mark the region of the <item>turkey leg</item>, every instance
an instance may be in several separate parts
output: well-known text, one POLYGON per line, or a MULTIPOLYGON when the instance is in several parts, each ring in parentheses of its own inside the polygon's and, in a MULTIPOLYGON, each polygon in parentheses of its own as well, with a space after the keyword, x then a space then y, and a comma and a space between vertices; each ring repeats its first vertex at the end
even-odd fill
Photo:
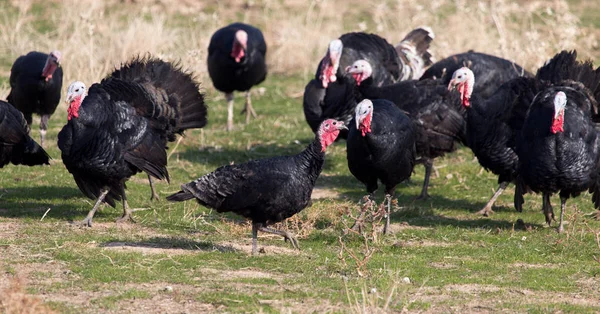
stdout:
POLYGON ((502 193, 506 188, 508 186, 509 182, 501 182, 497 190, 488 202, 484 208, 476 213, 484 216, 487 217, 491 214, 495 212, 491 209, 497 199, 502 193))
POLYGON ((550 200, 550 194, 546 193, 543 193, 543 202, 542 209, 545 216, 546 222, 550 227, 552 220, 555 220, 555 218, 550 200))
POLYGON ((227 108, 228 112, 227 121, 227 131, 232 131, 233 129, 233 111, 234 97, 233 93, 226 93, 225 95, 227 102, 227 108))
POLYGON ((561 197, 561 207, 560 220, 558 229, 558 233, 562 233, 564 231, 563 222, 564 216, 564 212, 566 208, 566 204, 567 198, 565 197, 561 197))
POLYGON ((121 183, 121 187, 123 206, 123 215, 118 219, 117 219, 116 223, 122 223, 131 222, 135 223, 134 219, 132 217, 132 210, 129 208, 125 192, 125 187, 124 183, 121 183))
POLYGON ((92 227, 92 220, 95 213, 104 199, 108 193, 109 189, 105 187, 101 192, 95 204, 91 210, 88 213, 85 219, 82 220, 78 225, 82 227, 92 227))
POLYGON ((48 122, 50 115, 49 115, 46 114, 41 116, 40 127, 40 144, 43 148, 47 130, 48 122))
POLYGON ((246 95, 245 108, 241 111, 242 115, 244 113, 246 113, 246 123, 247 125, 250 121, 250 116, 251 116, 255 118, 258 116, 252 106, 251 99, 251 93, 249 89, 247 92, 246 90, 246 95))
POLYGON ((431 159, 425 158, 421 158, 420 162, 424 164, 425 170, 425 174, 424 181, 421 193, 416 199, 419 200, 425 200, 429 198, 428 189, 431 173, 433 165, 433 161, 431 159))
POLYGON ((383 231, 384 236, 388 232, 390 224, 391 208, 391 203, 393 191, 393 189, 391 193, 386 193, 386 194, 385 198, 387 202, 386 221, 383 231))
POLYGON ((148 178, 151 189, 151 193, 152 193, 150 200, 159 200, 159 197, 155 190, 154 184, 150 175, 148 173, 148 178))

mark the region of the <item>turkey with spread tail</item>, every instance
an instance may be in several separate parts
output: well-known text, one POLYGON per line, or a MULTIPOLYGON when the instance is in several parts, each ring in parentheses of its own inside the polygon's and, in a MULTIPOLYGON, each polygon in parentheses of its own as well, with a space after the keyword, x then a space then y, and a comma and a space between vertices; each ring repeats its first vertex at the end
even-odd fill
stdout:
POLYGON ((218 212, 232 212, 249 219, 252 223, 252 255, 257 254, 257 235, 258 231, 279 235, 290 241, 294 247, 298 249, 298 243, 294 236, 288 232, 270 228, 269 225, 282 221, 294 215, 310 205, 312 191, 324 164, 326 148, 334 142, 342 129, 346 129, 345 123, 330 119, 322 123, 313 142, 303 151, 297 155, 276 157, 256 160, 245 163, 222 166, 196 180, 181 186, 181 191, 167 197, 167 200, 176 202, 196 199, 201 205, 214 209, 218 212))
POLYGON ((115 206, 115 201, 123 200, 123 216, 117 221, 127 221, 132 219, 125 192, 125 182, 132 176, 142 171, 155 178, 169 180, 166 149, 167 142, 176 140, 176 134, 180 134, 187 129, 204 127, 207 122, 207 109, 198 84, 191 75, 182 71, 178 65, 150 57, 133 59, 98 83, 91 86, 88 92, 83 82, 74 82, 69 86, 67 99, 69 103, 67 123, 58 135, 58 145, 61 151, 64 164, 85 196, 98 200, 82 222, 83 226, 91 226, 94 213, 102 202, 115 206))

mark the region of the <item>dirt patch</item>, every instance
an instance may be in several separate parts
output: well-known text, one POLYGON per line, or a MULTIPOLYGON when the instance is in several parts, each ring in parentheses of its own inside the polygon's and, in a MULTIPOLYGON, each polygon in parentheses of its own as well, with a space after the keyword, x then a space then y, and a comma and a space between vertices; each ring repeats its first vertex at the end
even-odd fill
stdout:
POLYGON ((458 268, 458 266, 454 264, 441 262, 430 262, 429 265, 435 268, 442 269, 454 269, 458 268))
POLYGON ((20 278, 15 277, 10 280, 10 285, 6 288, 0 291, 0 313, 34 313, 49 314, 54 312, 45 305, 42 302, 38 297, 32 296, 25 292, 25 288, 20 278))
MULTIPOLYGON (((262 245, 259 236, 258 245, 259 255, 301 255, 303 251, 296 250, 290 247, 284 247, 291 244, 281 241, 281 246, 270 245, 262 243, 262 245)), ((216 247, 223 249, 229 249, 233 251, 237 251, 242 252, 246 254, 251 255, 252 250, 252 246, 250 241, 241 243, 226 241, 218 243, 216 247)))
POLYGON ((519 263, 514 263, 513 262, 512 267, 520 268, 533 269, 554 269, 559 268, 564 266, 564 264, 553 264, 549 263, 543 264, 533 264, 523 263, 517 262, 519 263))
POLYGON ((18 235, 21 228, 21 227, 18 223, 11 221, 4 221, 0 222, 0 238, 4 241, 14 239, 18 235))
POLYGON ((390 226, 388 230, 390 234, 393 234, 401 232, 405 230, 429 230, 434 229, 430 227, 414 226, 410 225, 406 222, 401 222, 403 223, 396 223, 390 224, 390 226))
POLYGON ((159 254, 174 255, 191 254, 198 251, 178 248, 174 248, 168 244, 145 242, 107 242, 109 243, 104 243, 98 246, 105 249, 126 252, 136 252, 144 254, 159 254))
MULTIPOLYGON (((152 298, 147 299, 121 300, 116 307, 120 313, 205 313, 217 311, 222 311, 226 308, 223 306, 216 307, 211 304, 206 304, 177 295, 162 293, 153 296, 152 298)), ((114 311, 105 311, 109 313, 114 311)))
MULTIPOLYGON (((215 276, 224 279, 252 278, 256 278, 279 279, 284 277, 281 275, 270 273, 255 269, 250 268, 246 269, 232 270, 227 270, 207 268, 202 268, 202 272, 208 274, 206 275, 215 276)), ((197 279, 202 280, 201 277, 197 279)))
POLYGON ((340 193, 335 191, 334 190, 323 187, 315 187, 312 192, 311 197, 311 199, 315 200, 318 199, 336 199, 340 197, 340 193))

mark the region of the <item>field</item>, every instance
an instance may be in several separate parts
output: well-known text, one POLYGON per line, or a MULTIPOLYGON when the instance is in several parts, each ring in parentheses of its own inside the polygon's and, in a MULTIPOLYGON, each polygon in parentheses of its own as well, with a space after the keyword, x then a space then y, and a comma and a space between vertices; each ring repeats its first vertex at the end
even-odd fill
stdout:
MULTIPOLYGON (((590 58, 599 64, 600 7, 592 1, 467 1, 372 1, 235 0, 204 2, 187 0, 127 1, 0 1, 0 99, 7 97, 11 63, 20 55, 34 49, 39 51, 62 50, 65 75, 63 97, 70 82, 78 80, 91 84, 134 55, 149 52, 167 60, 180 61, 184 68, 195 73, 209 102, 209 124, 205 129, 189 131, 178 146, 169 145, 169 169, 172 184, 157 183, 160 201, 151 201, 146 175, 139 174, 128 181, 128 199, 135 212, 136 224, 114 224, 123 209, 106 206, 97 214, 92 228, 72 227, 71 222, 83 219, 94 203, 83 196, 62 163, 55 139, 66 121, 66 104, 62 103, 50 121, 46 148, 53 159, 49 167, 5 166, 0 173, 0 313, 101 313, 124 312, 168 313, 231 312, 346 312, 367 313, 390 312, 458 313, 519 312, 600 312, 600 223, 586 215, 595 212, 588 193, 568 202, 566 233, 560 234, 545 225, 539 195, 527 195, 524 213, 517 213, 512 206, 513 185, 500 197, 490 218, 476 215, 497 187, 496 177, 482 169, 466 147, 436 161, 428 201, 415 200, 423 180, 423 167, 417 166, 410 181, 397 187, 390 234, 382 237, 377 231, 383 224, 375 222, 362 234, 344 234, 363 204, 364 188, 347 170, 344 141, 337 142, 328 149, 326 163, 313 194, 313 205, 280 226, 298 235, 301 250, 297 251, 279 237, 259 234, 260 255, 251 257, 251 224, 234 215, 222 215, 191 202, 169 204, 164 197, 179 190, 179 186, 228 163, 300 152, 314 138, 302 114, 302 92, 330 40, 347 31, 377 32, 395 44, 413 27, 429 24, 437 34, 431 49, 438 59, 472 48, 514 60, 532 72, 560 49, 578 49, 580 59, 590 58), (235 131, 225 132, 227 114, 224 97, 214 90, 206 72, 206 48, 212 32, 235 19, 262 27, 267 40, 270 76, 252 95, 259 117, 246 126, 242 115, 235 115, 235 131)), ((34 118, 32 137, 39 139, 38 119, 34 118)), ((236 112, 242 109, 243 95, 236 94, 236 112)), ((557 211, 559 198, 551 198, 557 211)))

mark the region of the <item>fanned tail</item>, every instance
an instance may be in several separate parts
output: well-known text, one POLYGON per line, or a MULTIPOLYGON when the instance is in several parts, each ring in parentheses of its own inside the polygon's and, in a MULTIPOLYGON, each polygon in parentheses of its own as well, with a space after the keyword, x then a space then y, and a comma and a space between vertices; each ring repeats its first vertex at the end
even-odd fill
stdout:
POLYGON ((146 114, 162 121, 166 120, 170 126, 168 136, 171 141, 175 139, 174 134, 177 133, 181 134, 185 129, 202 128, 207 124, 207 107, 204 101, 204 96, 199 90, 199 85, 189 73, 184 72, 179 64, 175 64, 148 56, 146 57, 138 57, 117 69, 109 76, 127 82, 138 83, 144 89, 144 96, 151 100, 152 108, 142 108, 146 114))
POLYGON ((402 62, 402 76, 401 80, 418 79, 422 76, 426 68, 433 64, 433 57, 429 50, 430 45, 435 36, 430 27, 424 26, 415 29, 408 33, 402 41, 395 47, 402 62))

